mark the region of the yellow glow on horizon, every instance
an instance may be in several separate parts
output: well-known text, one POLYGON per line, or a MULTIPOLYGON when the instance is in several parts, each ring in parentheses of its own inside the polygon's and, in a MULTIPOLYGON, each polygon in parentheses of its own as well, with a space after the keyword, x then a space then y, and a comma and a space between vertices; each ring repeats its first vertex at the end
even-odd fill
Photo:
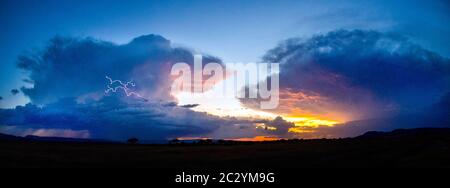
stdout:
POLYGON ((282 118, 286 120, 287 121, 292 122, 297 126, 304 126, 313 127, 317 127, 321 125, 326 126, 333 126, 336 124, 340 123, 340 122, 332 120, 321 119, 316 117, 293 117, 287 116, 282 118))
POLYGON ((316 131, 314 130, 308 130, 301 127, 291 127, 293 128, 289 128, 288 132, 297 133, 313 133, 316 131))
POLYGON ((281 139, 277 137, 263 136, 254 136, 256 137, 248 138, 241 138, 233 139, 229 139, 227 140, 238 141, 255 142, 268 141, 276 141, 281 139))

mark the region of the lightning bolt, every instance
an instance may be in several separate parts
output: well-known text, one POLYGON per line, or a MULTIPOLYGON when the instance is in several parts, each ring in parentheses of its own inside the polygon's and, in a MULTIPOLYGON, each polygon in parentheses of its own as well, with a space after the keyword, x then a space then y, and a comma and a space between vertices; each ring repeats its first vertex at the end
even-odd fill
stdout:
POLYGON ((148 101, 147 99, 142 96, 138 93, 131 91, 131 88, 129 87, 135 87, 136 85, 134 82, 130 81, 125 83, 120 80, 114 80, 108 76, 105 76, 106 78, 109 82, 105 91, 105 94, 107 94, 111 92, 115 93, 119 91, 117 90, 123 90, 127 97, 134 96, 146 100, 144 101, 148 101), (117 86, 114 86, 115 85, 117 86))

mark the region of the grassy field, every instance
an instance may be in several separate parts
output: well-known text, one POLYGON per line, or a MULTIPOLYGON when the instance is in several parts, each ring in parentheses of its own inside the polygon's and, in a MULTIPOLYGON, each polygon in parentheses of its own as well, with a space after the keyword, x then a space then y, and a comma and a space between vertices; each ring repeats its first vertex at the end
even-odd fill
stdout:
POLYGON ((137 145, 102 143, 68 143, 0 140, 0 167, 140 167, 187 168, 191 167, 228 168, 232 167, 241 168, 291 168, 314 167, 450 167, 450 132, 448 128, 439 130, 388 134, 368 134, 362 137, 345 139, 297 140, 253 143, 210 144, 204 145, 187 144, 183 145, 137 145))

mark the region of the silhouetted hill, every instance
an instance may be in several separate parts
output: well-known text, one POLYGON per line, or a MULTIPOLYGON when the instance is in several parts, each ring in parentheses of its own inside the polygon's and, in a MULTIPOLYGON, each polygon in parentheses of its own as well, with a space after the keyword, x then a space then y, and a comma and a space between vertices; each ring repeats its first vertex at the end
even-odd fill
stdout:
POLYGON ((373 131, 368 132, 360 136, 354 138, 361 139, 369 139, 367 138, 374 139, 400 139, 410 137, 416 138, 425 137, 445 137, 450 136, 450 128, 419 128, 415 129, 397 129, 393 131, 389 132, 373 131))
POLYGON ((27 135, 25 138, 25 140, 37 141, 56 142, 72 142, 91 143, 118 143, 112 141, 97 139, 92 139, 74 138, 55 137, 43 137, 31 135, 27 135))
MULTIPOLYGON (((364 134, 350 139, 401 139, 408 138, 439 137, 445 137, 450 136, 450 128, 417 128, 415 129, 397 129, 389 132, 377 131, 369 131, 364 134)), ((119 143, 121 142, 107 140, 97 139, 70 138, 60 137, 45 137, 30 135, 23 137, 16 136, 5 134, 0 133, 0 140, 12 140, 35 141, 58 142, 83 142, 87 143, 91 142, 100 143, 119 143)), ((168 144, 172 141, 164 140, 143 140, 138 143, 145 144, 168 144)), ((183 140, 182 143, 187 144, 195 144, 199 142, 206 142, 203 140, 183 140)), ((218 140, 210 140, 210 144, 219 143, 218 140)), ((235 141, 226 141, 237 144, 243 142, 235 141)), ((284 141, 302 141, 297 139, 292 140, 281 140, 284 141)), ((266 141, 269 142, 278 142, 276 141, 266 141)), ((309 139, 312 141, 317 139, 309 139)), ((332 138, 327 140, 333 140, 332 138)))
POLYGON ((0 140, 26 140, 22 137, 19 137, 11 135, 5 134, 0 133, 0 140))
POLYGON ((112 141, 97 139, 89 139, 75 138, 55 137, 43 137, 31 135, 28 135, 24 137, 16 136, 5 134, 0 133, 0 142, 1 140, 8 141, 33 141, 52 142, 71 142, 90 143, 118 143, 112 141))
POLYGON ((0 135, 0 140, 10 140, 8 141, 0 141, 1 154, 0 167, 125 167, 180 168, 282 168, 324 167, 450 167, 450 128, 422 128, 408 130, 402 129, 389 132, 369 132, 356 138, 301 140, 286 140, 262 142, 219 142, 172 144, 158 144, 154 145, 136 144, 102 143, 90 140, 78 139, 45 138, 29 136, 25 138, 6 135, 0 135))

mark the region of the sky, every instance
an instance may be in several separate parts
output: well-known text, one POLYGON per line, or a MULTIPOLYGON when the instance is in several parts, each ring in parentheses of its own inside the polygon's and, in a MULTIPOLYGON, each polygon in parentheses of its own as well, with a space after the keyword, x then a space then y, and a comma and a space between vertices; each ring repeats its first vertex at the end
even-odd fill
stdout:
POLYGON ((249 0, 217 1, 190 0, 146 1, 134 0, 128 3, 112 0, 62 0, 2 0, 0 8, 0 89, 2 116, 3 132, 19 134, 63 135, 117 139, 122 137, 116 133, 125 130, 131 132, 124 137, 142 132, 141 125, 151 121, 160 126, 143 129, 150 133, 141 136, 149 139, 156 138, 199 136, 204 137, 237 138, 264 136, 292 137, 294 131, 306 133, 301 136, 336 136, 338 129, 301 127, 312 122, 315 126, 352 122, 338 136, 347 136, 374 129, 390 129, 402 124, 405 114, 418 113, 423 115, 427 122, 436 120, 436 124, 448 126, 437 117, 432 118, 423 114, 424 109, 438 108, 448 92, 448 65, 450 53, 449 3, 445 1, 328 1, 249 0), (224 62, 268 62, 281 63, 280 83, 282 99, 279 108, 269 111, 262 111, 255 108, 252 101, 234 99, 220 103, 200 101, 184 101, 180 98, 172 98, 163 88, 170 84, 170 78, 153 78, 141 77, 145 70, 155 74, 165 71, 164 64, 170 61, 182 60, 191 61, 188 54, 200 54, 209 55, 211 60, 220 60, 224 62), (99 72, 113 76, 117 79, 135 80, 142 95, 166 102, 176 101, 180 104, 168 110, 168 104, 152 101, 152 105, 137 103, 121 96, 103 96, 98 93, 105 88, 104 75, 97 77, 99 72), (105 123, 119 124, 125 120, 112 120, 107 112, 104 117, 93 117, 82 112, 98 110, 99 101, 108 107, 119 105, 149 119, 145 122, 135 122, 136 129, 92 129, 86 125, 105 123), (40 109, 39 114, 31 113, 31 117, 46 117, 37 122, 7 118, 5 114, 13 114, 18 117, 25 113, 17 111, 16 105, 23 106, 24 110, 40 109), (247 128, 261 123, 268 128, 271 123, 280 130, 289 129, 288 133, 271 134, 264 130, 254 130, 247 128), (247 116, 261 115, 272 120, 235 120, 232 116, 240 115, 247 116), (357 120, 370 127, 361 130, 350 129, 357 120), (65 114, 73 118, 69 122, 54 119, 53 115, 65 114), (180 107, 182 103, 203 103, 193 109, 180 107), (368 119, 386 122, 386 127, 371 127, 374 123, 368 119), (62 105, 60 99, 74 97, 77 102, 62 105), (181 114, 190 114, 192 123, 188 125, 180 125, 187 120, 181 114), (205 111, 212 112, 221 107, 223 111, 212 114, 223 117, 204 115, 205 111), (224 113, 225 104, 233 104, 230 108, 233 114, 224 113), (178 117, 168 121, 171 111, 177 111, 178 117), (43 59, 44 63, 37 63, 36 57, 43 59), (237 113, 234 108, 246 108, 237 113), (385 79, 379 77, 380 73, 385 73, 385 79), (306 135, 309 132, 321 133, 313 135, 306 135), (215 124, 203 127, 198 124, 215 124), (231 128, 227 124, 240 125, 231 128), (95 102, 84 102, 92 98, 95 102), (89 124, 86 119, 94 121, 89 124))

